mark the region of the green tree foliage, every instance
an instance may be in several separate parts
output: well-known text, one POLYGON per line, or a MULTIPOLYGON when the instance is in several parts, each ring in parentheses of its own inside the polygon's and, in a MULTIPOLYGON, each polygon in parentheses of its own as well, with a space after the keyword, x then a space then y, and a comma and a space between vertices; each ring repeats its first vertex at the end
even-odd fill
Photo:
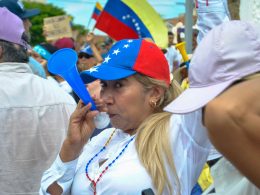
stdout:
MULTIPOLYGON (((27 1, 23 2, 26 9, 30 9, 37 8, 41 10, 41 13, 38 15, 31 18, 30 20, 32 24, 31 31, 30 29, 31 35, 31 45, 33 46, 40 43, 45 42, 45 39, 43 35, 43 19, 47 17, 57 16, 62 15, 68 15, 64 10, 58 7, 51 4, 45 4, 34 2, 25 2, 27 1)), ((86 33, 84 26, 80 25, 74 25, 72 21, 72 28, 73 30, 76 29, 78 30, 80 34, 86 33)), ((70 16, 72 19, 73 22, 73 17, 70 16)))

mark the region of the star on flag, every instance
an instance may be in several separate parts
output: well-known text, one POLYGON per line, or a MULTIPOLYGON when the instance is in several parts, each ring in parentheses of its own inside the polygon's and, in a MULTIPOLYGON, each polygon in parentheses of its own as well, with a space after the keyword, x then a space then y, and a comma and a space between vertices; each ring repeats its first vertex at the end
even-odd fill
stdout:
POLYGON ((124 48, 128 48, 129 46, 129 44, 126 44, 122 47, 124 48))
POLYGON ((112 54, 113 54, 117 55, 120 51, 121 50, 117 49, 115 50, 114 50, 112 54))

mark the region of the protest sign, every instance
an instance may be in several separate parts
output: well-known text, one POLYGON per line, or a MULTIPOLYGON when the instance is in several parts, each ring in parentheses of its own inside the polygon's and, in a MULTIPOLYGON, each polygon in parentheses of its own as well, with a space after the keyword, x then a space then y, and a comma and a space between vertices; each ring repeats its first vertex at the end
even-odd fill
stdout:
POLYGON ((72 32, 70 24, 70 18, 66 15, 61 15, 63 16, 59 16, 44 18, 44 35, 46 36, 46 40, 49 41, 56 40, 65 37, 72 37, 72 32))

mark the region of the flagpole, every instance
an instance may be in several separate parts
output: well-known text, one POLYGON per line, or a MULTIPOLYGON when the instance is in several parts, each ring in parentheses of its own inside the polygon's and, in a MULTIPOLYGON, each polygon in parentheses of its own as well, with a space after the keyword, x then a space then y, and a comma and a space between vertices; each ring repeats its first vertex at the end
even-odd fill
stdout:
POLYGON ((95 25, 94 25, 91 32, 94 32, 95 28, 95 25))
POLYGON ((97 24, 98 20, 98 17, 96 21, 95 19, 96 22, 93 27, 91 31, 92 32, 94 32, 96 24, 97 24))
POLYGON ((96 7, 97 2, 96 1, 94 8, 92 12, 92 14, 88 22, 87 29, 89 29, 89 26, 94 12, 96 7))
POLYGON ((87 29, 89 29, 89 27, 92 17, 90 17, 90 18, 87 25, 87 29))

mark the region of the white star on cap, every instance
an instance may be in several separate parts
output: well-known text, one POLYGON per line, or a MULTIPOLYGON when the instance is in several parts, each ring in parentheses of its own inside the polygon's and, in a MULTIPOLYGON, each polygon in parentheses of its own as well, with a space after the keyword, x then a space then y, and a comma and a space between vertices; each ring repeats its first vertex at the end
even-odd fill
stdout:
POLYGON ((124 48, 128 48, 129 46, 130 45, 126 44, 122 47, 124 48))
POLYGON ((98 68, 99 67, 95 66, 87 70, 91 73, 94 72, 98 72, 97 68, 98 70, 98 68))
POLYGON ((120 51, 118 50, 120 49, 117 49, 113 51, 113 54, 117 55, 120 51))
POLYGON ((126 42, 130 43, 134 41, 133 40, 129 40, 126 42))
POLYGON ((105 58, 104 62, 109 63, 107 62, 111 59, 109 55, 105 58))

